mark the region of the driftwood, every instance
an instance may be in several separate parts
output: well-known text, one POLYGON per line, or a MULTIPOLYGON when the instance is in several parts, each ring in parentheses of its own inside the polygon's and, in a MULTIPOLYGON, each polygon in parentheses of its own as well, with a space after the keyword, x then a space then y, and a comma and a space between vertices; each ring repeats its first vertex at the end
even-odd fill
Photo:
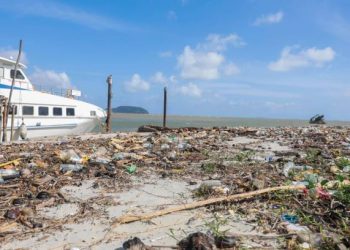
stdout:
POLYGON ((180 211, 192 209, 212 204, 223 202, 227 202, 235 200, 246 199, 258 195, 271 192, 286 190, 301 190, 306 187, 303 185, 299 185, 297 186, 286 186, 272 187, 246 193, 236 194, 224 197, 214 198, 209 199, 201 201, 197 201, 189 204, 185 204, 173 207, 168 208, 154 212, 137 215, 125 215, 118 218, 113 222, 113 225, 128 223, 143 220, 148 220, 160 216, 180 211))

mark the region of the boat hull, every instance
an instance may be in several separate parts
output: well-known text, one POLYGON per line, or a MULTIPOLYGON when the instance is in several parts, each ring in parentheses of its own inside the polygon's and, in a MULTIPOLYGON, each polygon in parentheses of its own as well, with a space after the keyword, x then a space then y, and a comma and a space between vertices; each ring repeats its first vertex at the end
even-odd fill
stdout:
MULTIPOLYGON (((68 121, 64 124, 58 124, 42 126, 26 126, 27 134, 26 138, 30 139, 35 138, 52 136, 56 136, 77 135, 87 133, 92 131, 98 127, 100 123, 98 118, 83 118, 72 120, 72 124, 68 121)), ((14 126, 13 133, 13 140, 20 140, 20 126, 14 126)), ((11 131, 8 126, 7 131, 8 140, 11 136, 11 131)))

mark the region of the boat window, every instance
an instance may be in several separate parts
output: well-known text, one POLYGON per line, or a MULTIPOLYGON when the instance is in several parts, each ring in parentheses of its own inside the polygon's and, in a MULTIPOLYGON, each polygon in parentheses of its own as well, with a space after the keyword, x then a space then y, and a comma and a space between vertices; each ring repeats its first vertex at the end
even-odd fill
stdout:
POLYGON ((17 106, 13 105, 15 106, 10 106, 9 111, 9 113, 11 116, 14 110, 14 115, 17 115, 17 106))
POLYGON ((90 111, 90 116, 96 116, 96 111, 90 111))
POLYGON ((22 109, 22 114, 25 115, 34 115, 34 107, 32 106, 23 106, 22 109))
POLYGON ((73 108, 67 108, 66 111, 66 116, 75 116, 75 109, 73 108))
POLYGON ((4 76, 4 68, 2 67, 0 67, 0 78, 3 78, 4 76))
POLYGON ((62 108, 56 107, 54 107, 53 110, 53 115, 56 116, 62 116, 62 108))
MULTIPOLYGON (((16 79, 24 80, 25 78, 22 73, 18 70, 17 69, 16 75, 16 79)), ((13 78, 14 76, 14 74, 15 70, 11 70, 10 73, 10 77, 13 78)))
POLYGON ((38 112, 39 110, 38 114, 39 112, 39 116, 48 116, 49 112, 49 108, 47 107, 39 106, 38 112))

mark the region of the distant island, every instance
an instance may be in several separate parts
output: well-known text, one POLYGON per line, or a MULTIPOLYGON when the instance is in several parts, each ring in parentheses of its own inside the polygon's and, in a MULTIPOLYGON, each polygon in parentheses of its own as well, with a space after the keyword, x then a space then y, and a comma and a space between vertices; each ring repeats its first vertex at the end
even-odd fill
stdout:
POLYGON ((149 112, 145 109, 141 107, 131 106, 118 106, 120 107, 112 108, 112 112, 115 113, 125 113, 142 114, 149 114, 149 112))

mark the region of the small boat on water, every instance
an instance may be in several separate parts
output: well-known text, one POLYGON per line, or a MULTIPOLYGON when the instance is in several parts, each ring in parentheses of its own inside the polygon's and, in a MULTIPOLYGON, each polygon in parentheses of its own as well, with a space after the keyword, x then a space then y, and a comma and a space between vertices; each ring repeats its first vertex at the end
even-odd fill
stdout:
MULTIPOLYGON (((27 132, 27 138, 31 138, 49 136, 55 136, 79 134, 89 132, 95 129, 100 122, 106 115, 105 111, 101 108, 97 106, 77 99, 80 95, 80 91, 74 90, 67 90, 63 96, 36 90, 33 85, 24 73, 25 65, 20 63, 18 66, 11 100, 11 104, 15 106, 10 111, 7 124, 7 130, 8 138, 10 138, 10 133, 12 112, 14 112, 14 140, 20 139, 20 127, 24 122, 27 132)), ((15 71, 15 61, 0 57, 0 98, 9 98, 10 91, 15 71)))

